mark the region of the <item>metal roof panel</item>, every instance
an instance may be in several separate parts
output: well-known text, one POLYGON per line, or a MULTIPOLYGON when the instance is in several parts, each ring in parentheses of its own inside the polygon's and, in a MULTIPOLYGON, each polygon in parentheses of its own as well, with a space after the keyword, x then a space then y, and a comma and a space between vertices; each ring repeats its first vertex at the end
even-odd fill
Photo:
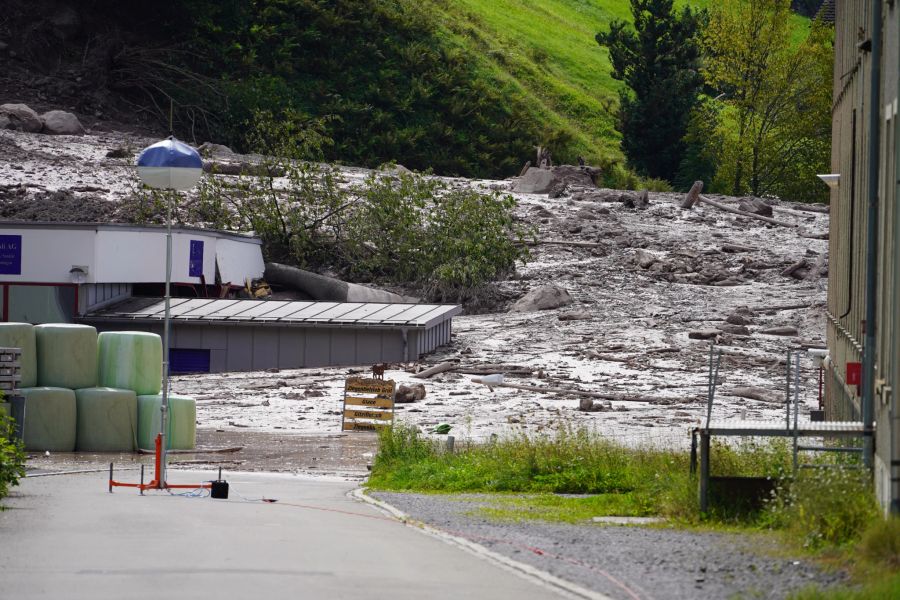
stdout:
MULTIPOLYGON (((319 326, 332 324, 336 326, 397 327, 428 328, 461 312, 461 307, 454 305, 366 303, 355 302, 297 301, 224 300, 220 299, 172 298, 171 303, 171 317, 177 321, 238 322, 282 323, 288 325, 300 325, 306 323, 319 326)), ((84 316, 83 321, 100 320, 137 320, 160 321, 164 318, 165 304, 162 298, 131 298, 84 316)))

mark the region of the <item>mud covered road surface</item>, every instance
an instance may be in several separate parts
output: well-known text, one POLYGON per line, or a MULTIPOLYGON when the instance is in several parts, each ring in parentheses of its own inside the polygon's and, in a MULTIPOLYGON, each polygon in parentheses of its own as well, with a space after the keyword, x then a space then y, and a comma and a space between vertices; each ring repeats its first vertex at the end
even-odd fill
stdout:
MULTIPOLYGON (((312 476, 338 477, 352 481, 365 480, 377 446, 376 438, 373 434, 352 435, 339 433, 331 434, 286 434, 252 431, 199 429, 197 433, 197 447, 195 451, 170 451, 167 458, 171 469, 188 469, 214 472, 221 468, 224 476, 231 472, 261 472, 302 473, 312 476)), ((113 462, 117 480, 137 481, 141 464, 145 467, 147 480, 153 477, 154 457, 150 452, 134 453, 79 453, 30 453, 27 465, 30 476, 79 471, 107 470, 113 462)))

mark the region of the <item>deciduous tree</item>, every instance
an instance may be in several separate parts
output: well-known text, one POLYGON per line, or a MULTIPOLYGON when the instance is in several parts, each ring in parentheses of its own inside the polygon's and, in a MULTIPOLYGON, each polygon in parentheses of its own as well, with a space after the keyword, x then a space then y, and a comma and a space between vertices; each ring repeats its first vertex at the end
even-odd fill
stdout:
MULTIPOLYGON (((703 73, 708 84, 720 93, 718 99, 723 104, 722 117, 717 133, 722 150, 716 177, 723 190, 734 195, 750 192, 755 195, 784 193, 798 177, 810 177, 820 163, 823 168, 827 159, 830 133, 831 31, 826 24, 814 22, 806 40, 799 44, 793 43, 789 0, 724 0, 712 9, 708 26, 704 29, 703 46, 706 54, 703 73)), ((808 188, 815 189, 811 180, 808 188)))

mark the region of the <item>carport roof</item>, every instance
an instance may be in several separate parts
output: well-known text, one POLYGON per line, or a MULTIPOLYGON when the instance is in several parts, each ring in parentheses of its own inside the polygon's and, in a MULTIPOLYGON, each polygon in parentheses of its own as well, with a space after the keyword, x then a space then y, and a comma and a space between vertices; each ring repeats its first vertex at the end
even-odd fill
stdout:
MULTIPOLYGON (((273 324, 294 325, 420 328, 426 329, 449 319, 463 311, 459 305, 368 303, 313 301, 242 300, 171 298, 170 317, 173 322, 186 322, 216 324, 273 324)), ((164 320, 165 303, 163 298, 130 298, 86 315, 82 320, 88 322, 110 321, 123 322, 151 322, 164 320)))

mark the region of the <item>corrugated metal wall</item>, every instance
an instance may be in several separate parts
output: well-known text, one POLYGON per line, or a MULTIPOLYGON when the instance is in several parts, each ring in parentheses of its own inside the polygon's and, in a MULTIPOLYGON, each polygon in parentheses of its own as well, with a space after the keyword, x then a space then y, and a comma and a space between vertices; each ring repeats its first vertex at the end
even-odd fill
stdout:
POLYGON ((85 314, 90 311, 99 309, 129 297, 132 292, 132 284, 128 283, 91 283, 79 286, 79 314, 85 314))
MULTIPOLYGON (((278 326, 203 325, 173 323, 171 333, 171 348, 208 351, 210 358, 210 372, 249 371, 273 368, 283 369, 334 366, 366 366, 382 362, 397 363, 417 360, 421 356, 450 341, 451 330, 450 319, 430 328, 406 330, 406 343, 403 329, 354 328, 350 327, 332 328, 320 327, 278 326)), ((101 331, 118 330, 138 330, 149 331, 162 335, 162 325, 158 323, 118 323, 98 322, 93 324, 101 331)))
POLYGON ((885 509, 900 497, 900 486, 892 485, 891 464, 892 445, 900 443, 896 416, 892 411, 892 391, 900 380, 897 337, 900 333, 899 303, 900 265, 896 259, 896 240, 900 238, 900 213, 896 206, 900 193, 897 179, 898 167, 897 102, 900 66, 900 12, 894 2, 883 2, 883 49, 881 98, 876 107, 869 107, 870 54, 857 46, 871 36, 871 2, 863 0, 837 2, 835 51, 832 172, 841 174, 840 188, 832 191, 827 337, 832 363, 826 391, 828 419, 860 418, 860 404, 857 388, 845 386, 846 362, 862 362, 865 308, 867 205, 868 188, 866 178, 869 110, 878 110, 881 129, 879 168, 879 202, 876 323, 868 325, 876 327, 875 468, 876 493, 885 509))
POLYGON ((837 2, 836 13, 832 163, 832 172, 841 174, 840 186, 831 192, 831 231, 829 245, 829 271, 827 340, 832 362, 826 389, 826 414, 829 419, 844 420, 861 418, 857 389, 845 385, 846 363, 861 361, 864 334, 866 265, 865 260, 865 236, 867 216, 866 156, 867 138, 865 132, 868 115, 868 100, 869 54, 858 50, 859 32, 868 30, 869 14, 866 1, 837 2))

